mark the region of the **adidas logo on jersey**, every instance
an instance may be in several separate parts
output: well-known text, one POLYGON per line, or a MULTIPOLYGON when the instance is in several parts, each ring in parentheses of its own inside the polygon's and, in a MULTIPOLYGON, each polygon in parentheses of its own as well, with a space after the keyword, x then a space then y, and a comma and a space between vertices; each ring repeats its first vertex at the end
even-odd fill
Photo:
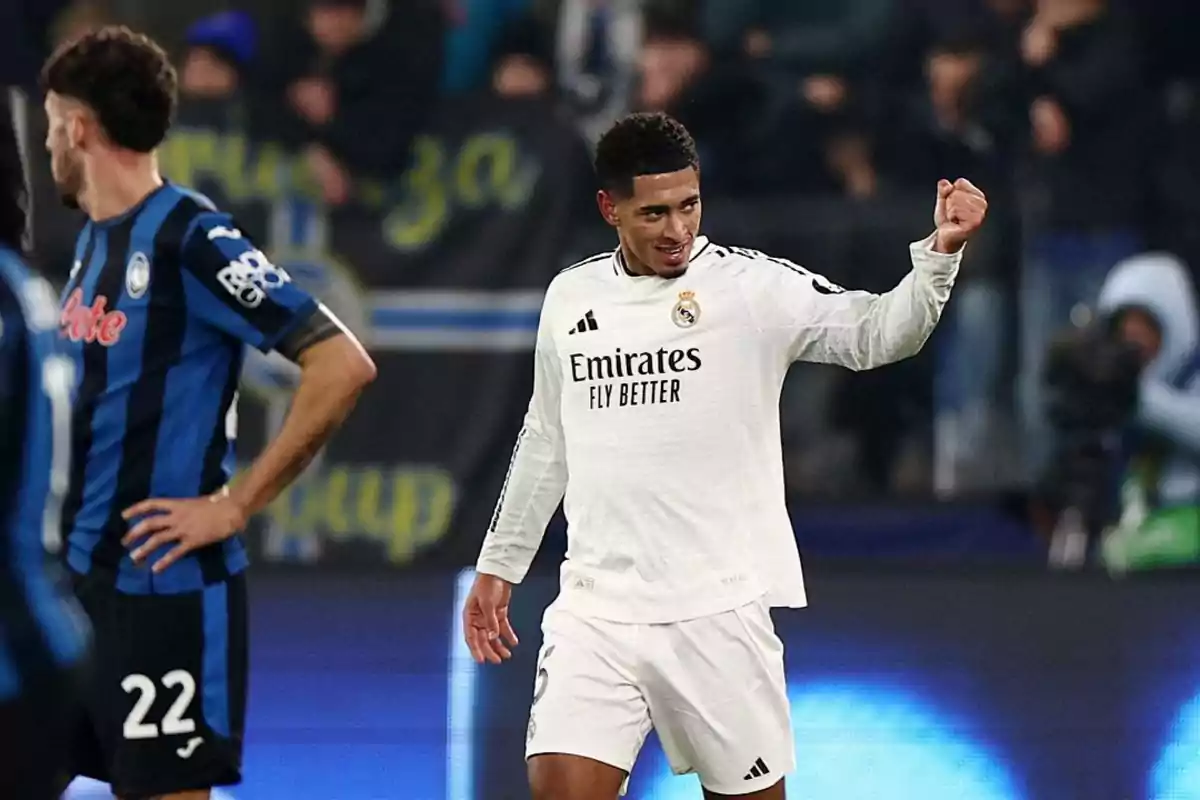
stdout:
POLYGON ((758 758, 752 766, 749 772, 744 776, 744 780, 747 781, 767 775, 771 772, 762 758, 758 758))
POLYGON ((598 326, 592 310, 589 310, 569 332, 569 335, 590 331, 594 331, 598 330, 598 326))

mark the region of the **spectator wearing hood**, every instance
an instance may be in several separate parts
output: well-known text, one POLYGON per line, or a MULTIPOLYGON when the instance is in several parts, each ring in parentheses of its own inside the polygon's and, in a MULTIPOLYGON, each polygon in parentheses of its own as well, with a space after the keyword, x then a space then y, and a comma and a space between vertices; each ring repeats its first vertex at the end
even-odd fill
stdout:
POLYGON ((1111 270, 1101 291, 1099 308, 1123 339, 1135 345, 1144 361, 1134 435, 1122 493, 1122 515, 1119 524, 1105 534, 1101 554, 1112 571, 1200 563, 1200 322, 1192 280, 1187 266, 1172 255, 1151 253, 1128 258, 1111 270))

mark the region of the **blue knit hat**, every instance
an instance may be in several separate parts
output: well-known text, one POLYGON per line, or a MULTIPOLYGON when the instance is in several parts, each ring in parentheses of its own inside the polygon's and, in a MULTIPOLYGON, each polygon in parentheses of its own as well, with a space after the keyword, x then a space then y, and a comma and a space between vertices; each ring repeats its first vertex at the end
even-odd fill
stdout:
POLYGON ((189 46, 202 47, 210 47, 222 53, 238 67, 244 68, 253 61, 257 51, 258 37, 257 27, 249 14, 241 11, 226 11, 199 20, 191 25, 187 31, 186 41, 189 46))

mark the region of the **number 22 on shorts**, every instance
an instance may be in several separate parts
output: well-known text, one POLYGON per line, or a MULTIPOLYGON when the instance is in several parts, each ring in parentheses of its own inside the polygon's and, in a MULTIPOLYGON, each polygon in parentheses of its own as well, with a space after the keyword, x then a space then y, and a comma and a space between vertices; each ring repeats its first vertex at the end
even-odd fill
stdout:
POLYGON ((181 735, 195 732, 196 726, 193 719, 184 716, 195 695, 196 689, 195 679, 187 670, 177 669, 166 673, 161 679, 161 685, 168 689, 178 689, 178 694, 165 713, 160 726, 145 720, 157 696, 158 687, 152 679, 143 674, 135 673, 127 675, 121 682, 122 689, 127 693, 138 693, 132 708, 124 721, 123 736, 127 740, 151 739, 163 736, 181 735))

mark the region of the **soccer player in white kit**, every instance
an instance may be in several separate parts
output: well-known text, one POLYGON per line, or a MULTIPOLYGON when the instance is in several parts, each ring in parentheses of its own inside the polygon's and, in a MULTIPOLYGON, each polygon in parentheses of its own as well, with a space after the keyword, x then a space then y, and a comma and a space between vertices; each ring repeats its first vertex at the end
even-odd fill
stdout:
POLYGON ((653 726, 676 774, 697 772, 706 798, 734 796, 781 800, 795 757, 781 641, 774 632, 770 608, 806 606, 801 564, 785 504, 778 406, 784 377, 795 360, 834 364, 861 371, 915 355, 933 331, 954 283, 964 244, 983 222, 987 206, 983 193, 966 180, 938 182, 934 233, 909 247, 913 270, 886 295, 846 290, 791 262, 710 241, 700 234, 699 164, 694 143, 683 125, 663 114, 636 114, 618 121, 599 142, 595 156, 600 214, 617 231, 620 247, 567 268, 552 281, 545 295, 536 341, 534 390, 506 480, 477 564, 477 578, 463 611, 465 636, 475 660, 500 664, 518 642, 507 615, 513 585, 523 580, 560 500, 568 520, 568 546, 558 599, 546 610, 526 747, 533 800, 612 800, 621 795, 644 738, 653 726))

